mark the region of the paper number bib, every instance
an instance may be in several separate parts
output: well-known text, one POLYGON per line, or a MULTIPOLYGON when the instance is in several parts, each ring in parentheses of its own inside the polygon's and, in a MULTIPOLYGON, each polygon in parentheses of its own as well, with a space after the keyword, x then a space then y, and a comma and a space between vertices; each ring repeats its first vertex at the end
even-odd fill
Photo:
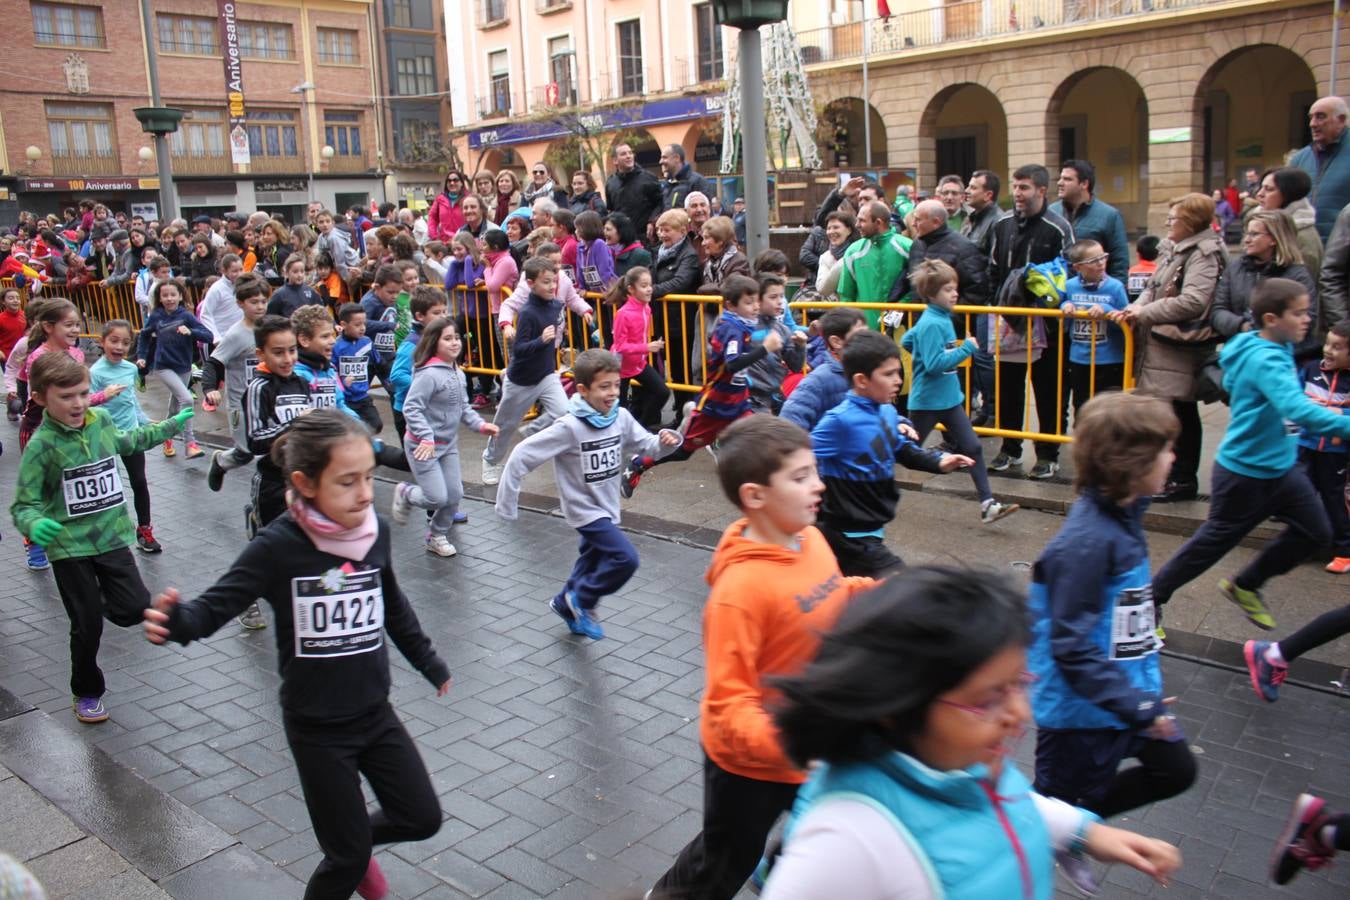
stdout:
POLYGON ((339 358, 339 375, 348 384, 365 383, 367 379, 369 356, 362 355, 360 356, 344 356, 339 358))
POLYGON ((382 647, 384 613, 380 574, 378 569, 347 573, 334 568, 322 576, 292 578, 293 624, 296 656, 310 658, 345 656, 373 651, 382 647))
POLYGON ((1151 585, 1139 588, 1125 589, 1117 596, 1112 614, 1111 659, 1136 659, 1156 652, 1159 648, 1156 633, 1155 611, 1151 585))
POLYGON ((98 513, 122 505, 124 501, 122 484, 114 456, 95 462, 65 469, 62 474, 62 484, 67 516, 73 518, 98 513))
POLYGON ((336 384, 330 380, 317 383, 312 389, 311 396, 312 406, 316 409, 337 408, 336 384))
POLYGON ((1106 342, 1107 338, 1105 324, 1099 320, 1072 319, 1072 341, 1080 343, 1098 344, 1106 342))
POLYGON ((277 396, 274 405, 275 414, 278 422, 284 424, 288 423, 311 407, 310 396, 287 394, 277 396))
POLYGON ((582 441, 580 445, 581 466, 584 480, 587 484, 603 482, 619 474, 622 468, 621 463, 622 435, 614 435, 609 437, 588 441, 582 441))

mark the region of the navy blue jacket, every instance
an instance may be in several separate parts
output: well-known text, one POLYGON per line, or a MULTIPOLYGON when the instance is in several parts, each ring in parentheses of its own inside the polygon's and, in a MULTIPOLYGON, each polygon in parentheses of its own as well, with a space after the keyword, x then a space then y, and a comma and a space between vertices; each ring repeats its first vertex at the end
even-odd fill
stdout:
POLYGON ((827 487, 818 516, 821 523, 846 533, 868 533, 880 530, 894 518, 900 495, 893 468, 897 462, 910 468, 939 473, 942 453, 925 449, 899 432, 899 416, 892 404, 881 404, 850 391, 841 403, 826 413, 811 434, 820 474, 827 487))
POLYGON ((195 354, 195 344, 199 342, 210 344, 214 339, 212 333, 194 316, 180 305, 171 315, 162 308, 155 308, 146 320, 138 338, 137 357, 147 361, 147 370, 171 370, 181 374, 190 372, 195 354), (191 334, 185 335, 178 332, 178 328, 186 326, 191 334))
POLYGON ((517 318, 515 339, 512 345, 506 376, 513 384, 524 386, 534 386, 556 371, 557 364, 555 339, 542 340, 540 336, 546 327, 553 325, 558 332, 563 328, 564 304, 558 300, 546 300, 531 292, 525 305, 520 311, 517 318))
POLYGON ((840 404, 850 389, 840 361, 829 356, 823 364, 812 369, 800 382, 788 397, 780 412, 780 416, 811 432, 826 413, 840 404))

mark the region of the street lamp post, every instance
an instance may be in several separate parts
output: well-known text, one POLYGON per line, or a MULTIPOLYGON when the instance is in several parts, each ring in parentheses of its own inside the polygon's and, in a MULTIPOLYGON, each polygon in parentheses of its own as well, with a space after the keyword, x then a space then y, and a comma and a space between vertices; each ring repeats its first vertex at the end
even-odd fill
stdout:
POLYGON ((177 200, 172 177, 171 156, 166 135, 176 132, 184 110, 162 106, 155 45, 155 31, 153 27, 149 0, 141 0, 140 7, 148 66, 151 105, 133 110, 141 124, 144 131, 153 136, 154 150, 158 165, 160 219, 167 224, 178 216, 177 200))
MULTIPOLYGON (((315 90, 315 86, 312 82, 306 81, 290 89, 291 93, 301 95, 302 109, 302 128, 305 132, 306 158, 310 157, 308 151, 312 148, 312 142, 307 125, 310 115, 309 104, 311 92, 315 90)), ((314 186, 314 174, 315 164, 307 164, 306 169, 308 190, 307 195, 310 202, 315 201, 314 186)))
POLYGON ((767 156, 760 26, 786 20, 788 0, 712 0, 717 24, 740 28, 738 48, 741 124, 741 158, 745 184, 747 253, 751 258, 769 246, 767 156))

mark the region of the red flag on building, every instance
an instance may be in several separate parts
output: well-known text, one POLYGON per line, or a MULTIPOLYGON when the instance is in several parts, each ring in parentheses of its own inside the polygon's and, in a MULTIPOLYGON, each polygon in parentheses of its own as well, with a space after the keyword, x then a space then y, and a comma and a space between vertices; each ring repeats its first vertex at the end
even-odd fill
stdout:
POLYGON ((888 0, 877 0, 877 5, 878 15, 884 19, 889 18, 892 14, 889 7, 888 0))

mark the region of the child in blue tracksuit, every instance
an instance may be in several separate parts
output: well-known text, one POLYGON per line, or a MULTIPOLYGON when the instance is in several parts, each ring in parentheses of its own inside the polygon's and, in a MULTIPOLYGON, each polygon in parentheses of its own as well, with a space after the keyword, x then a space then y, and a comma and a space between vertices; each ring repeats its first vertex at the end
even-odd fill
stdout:
POLYGON ((918 321, 902 338, 902 346, 912 355, 912 378, 908 408, 921 445, 937 424, 945 426, 948 442, 974 462, 970 469, 980 503, 982 523, 989 524, 1017 511, 1019 505, 999 503, 993 496, 980 442, 966 412, 957 367, 972 357, 979 347, 974 336, 958 341, 950 312, 958 301, 958 277, 954 267, 939 259, 923 261, 911 276, 911 283, 917 295, 928 304, 918 321))
POLYGON ((366 336, 366 312, 359 303, 346 303, 339 310, 340 332, 332 350, 332 362, 342 382, 346 405, 356 413, 374 434, 382 432, 383 423, 369 393, 372 372, 378 370, 381 359, 370 338, 366 336))
POLYGON ((1069 379, 1075 415, 1090 396, 1122 388, 1124 375, 1124 335, 1119 325, 1105 321, 1106 314, 1127 307, 1129 300, 1124 284, 1106 273, 1109 257, 1097 241, 1085 239, 1076 242, 1068 249, 1068 259, 1076 275, 1067 281, 1061 308, 1066 314, 1085 313, 1089 318, 1070 318, 1069 379))
POLYGON ((817 320, 816 325, 821 333, 808 344, 808 360, 811 370, 786 399, 779 416, 793 422, 809 432, 828 411, 841 403, 850 388, 844 375, 840 357, 849 338, 856 332, 866 330, 866 320, 861 311, 850 307, 840 307, 829 310, 817 320), (821 355, 812 357, 812 345, 820 341, 821 355))
POLYGON ((820 503, 817 525, 836 555, 842 574, 882 577, 902 567, 905 563, 884 544, 884 528, 895 516, 900 497, 894 471, 896 463, 937 474, 973 464, 969 457, 926 450, 902 432, 894 403, 902 378, 899 347, 890 338, 875 332, 860 332, 848 341, 841 361, 852 390, 839 405, 827 413, 811 432, 812 444, 826 492, 820 503))
POLYGON ((407 429, 403 411, 404 402, 413 379, 413 360, 415 349, 423 330, 428 323, 447 314, 448 306, 444 293, 438 289, 427 286, 420 286, 413 292, 410 302, 412 325, 409 334, 394 353, 386 381, 390 395, 396 432, 401 446, 407 429))
MULTIPOLYGON (((1174 719, 1166 712, 1158 652, 1163 644, 1155 629, 1147 542, 1141 522, 1151 496, 1161 489, 1170 468, 1179 423, 1166 402, 1143 395, 1114 392, 1086 403, 1075 428, 1073 452, 1079 494, 1062 527, 1034 565, 1029 601, 1033 624, 1027 667, 1035 677, 1031 705, 1037 726, 1035 785, 1037 792, 1087 809, 1105 818, 1178 794, 1194 783, 1196 763, 1174 719), (1126 758, 1138 759, 1139 766, 1117 771, 1126 758)), ((1085 862, 1062 855, 1059 860, 1068 878, 1088 893, 1096 893, 1096 877, 1085 862)))
POLYGON ((1218 359, 1224 371, 1223 383, 1230 395, 1230 422, 1215 458, 1208 515, 1204 524, 1153 577, 1155 603, 1162 605, 1180 588, 1219 561, 1259 524, 1274 516, 1288 526, 1233 578, 1220 580, 1220 593, 1240 608, 1252 623, 1268 631, 1276 622, 1264 603, 1260 589, 1268 579, 1286 573, 1331 541, 1331 527, 1320 497, 1297 460, 1297 432, 1287 426, 1290 421, 1313 432, 1343 440, 1350 439, 1350 419, 1312 401, 1304 393, 1294 364, 1293 347, 1305 338, 1310 322, 1310 299, 1305 287, 1291 279, 1269 278, 1254 288, 1250 306, 1253 322, 1260 323, 1260 330, 1240 333, 1225 344, 1218 359))
MULTIPOLYGON (((176 279, 168 279, 155 284, 151 291, 152 311, 141 329, 137 345, 136 365, 150 376, 158 378, 169 390, 170 398, 167 418, 171 418, 184 408, 193 409, 194 402, 189 386, 197 342, 211 344, 215 337, 199 320, 182 306, 186 294, 182 282, 176 279)), ((196 441, 190 421, 182 430, 187 459, 203 456, 205 452, 196 441)), ((166 440, 163 446, 164 455, 169 458, 175 455, 173 440, 166 440)))
MULTIPOLYGON (((1350 471, 1347 467, 1347 440, 1321 434, 1302 428, 1299 437, 1299 460, 1321 497, 1332 527, 1333 559, 1325 568, 1334 574, 1350 574, 1350 471)), ((1350 413, 1350 318, 1331 327, 1324 343, 1322 358, 1308 361, 1300 371, 1304 393, 1315 403, 1344 416, 1350 413)))

